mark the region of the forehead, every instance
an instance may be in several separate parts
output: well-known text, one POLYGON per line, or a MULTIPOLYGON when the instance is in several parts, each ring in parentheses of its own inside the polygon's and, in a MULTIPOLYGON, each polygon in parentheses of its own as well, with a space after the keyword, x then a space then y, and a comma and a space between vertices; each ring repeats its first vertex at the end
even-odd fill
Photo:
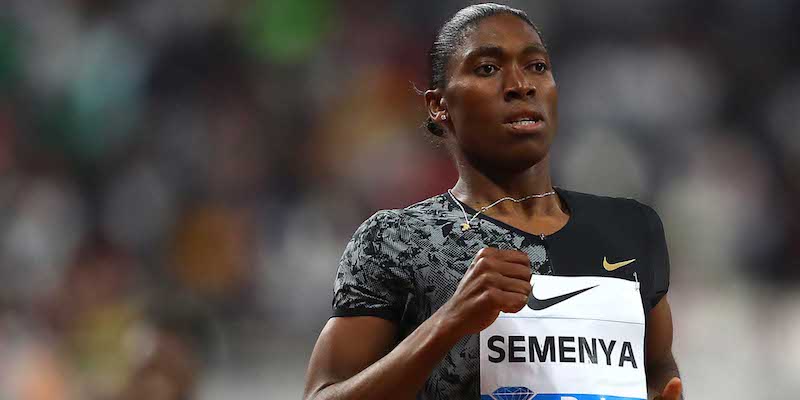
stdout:
POLYGON ((532 44, 544 45, 536 30, 518 17, 512 15, 502 14, 485 18, 481 21, 467 33, 463 42, 459 49, 454 54, 456 59, 461 60, 472 50, 483 46, 490 45, 496 46, 504 49, 509 52, 513 52, 516 50, 521 50, 532 44))

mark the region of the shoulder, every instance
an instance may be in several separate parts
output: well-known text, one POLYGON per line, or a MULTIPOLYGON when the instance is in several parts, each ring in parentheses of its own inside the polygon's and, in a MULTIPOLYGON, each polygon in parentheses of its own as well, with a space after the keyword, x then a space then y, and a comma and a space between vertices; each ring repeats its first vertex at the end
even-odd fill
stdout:
POLYGON ((636 278, 641 282, 643 303, 646 313, 655 306, 667 291, 669 286, 669 259, 663 227, 659 217, 653 208, 634 199, 603 196, 560 190, 572 211, 574 219, 568 238, 561 248, 570 250, 579 245, 584 251, 574 253, 566 252, 566 256, 562 256, 562 265, 569 263, 565 260, 571 260, 577 274, 599 274, 631 280, 636 278), (611 270, 605 269, 584 269, 584 265, 598 265, 601 259, 605 268, 606 258, 612 262, 624 260, 636 260, 632 264, 611 270), (633 277, 634 272, 638 272, 638 278, 633 277))
POLYGON ((389 209, 385 210, 379 210, 366 219, 358 228, 354 236, 358 236, 373 235, 383 231, 397 229, 401 220, 398 210, 392 210, 389 209))
POLYGON ((433 220, 442 217, 444 213, 448 212, 450 206, 447 199, 442 195, 436 195, 403 208, 397 209, 385 209, 377 211, 362 224, 359 230, 411 229, 429 224, 433 220))
POLYGON ((420 223, 424 224, 430 222, 430 220, 439 218, 450 212, 453 207, 446 194, 439 194, 408 206, 400 210, 397 210, 399 214, 409 219, 413 223, 420 223))
POLYGON ((609 220, 613 220, 619 223, 628 222, 637 222, 651 224, 657 221, 660 225, 660 220, 655 210, 650 206, 631 198, 604 196, 561 189, 558 191, 566 197, 568 205, 576 212, 580 213, 581 217, 604 222, 609 220))
POLYGON ((446 198, 442 195, 437 195, 400 209, 387 209, 379 210, 366 219, 356 231, 353 237, 371 240, 393 238, 406 240, 418 233, 427 231, 443 213, 447 211, 449 206, 446 198))

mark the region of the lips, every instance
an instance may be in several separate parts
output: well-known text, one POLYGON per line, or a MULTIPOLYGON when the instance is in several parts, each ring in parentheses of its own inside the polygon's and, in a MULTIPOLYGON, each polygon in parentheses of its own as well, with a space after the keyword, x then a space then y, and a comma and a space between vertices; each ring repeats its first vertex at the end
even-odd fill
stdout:
POLYGON ((533 110, 526 110, 513 113, 504 121, 504 125, 510 127, 515 133, 536 133, 544 126, 544 118, 541 113, 533 110))
POLYGON ((504 123, 509 124, 518 124, 528 122, 540 122, 544 120, 544 118, 541 113, 533 110, 526 110, 513 113, 509 117, 504 120, 504 123))

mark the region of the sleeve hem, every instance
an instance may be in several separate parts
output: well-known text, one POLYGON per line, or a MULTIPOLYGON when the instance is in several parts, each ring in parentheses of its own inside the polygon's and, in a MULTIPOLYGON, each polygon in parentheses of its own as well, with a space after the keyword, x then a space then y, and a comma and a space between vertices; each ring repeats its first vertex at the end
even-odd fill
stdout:
POLYGON ((656 307, 661 300, 667 295, 668 291, 668 289, 663 291, 657 292, 654 296, 652 302, 651 300, 651 305, 650 310, 651 310, 656 307))
POLYGON ((332 313, 332 317, 346 317, 369 316, 377 317, 395 322, 399 322, 401 318, 398 312, 394 310, 386 308, 361 308, 353 309, 335 308, 332 313))

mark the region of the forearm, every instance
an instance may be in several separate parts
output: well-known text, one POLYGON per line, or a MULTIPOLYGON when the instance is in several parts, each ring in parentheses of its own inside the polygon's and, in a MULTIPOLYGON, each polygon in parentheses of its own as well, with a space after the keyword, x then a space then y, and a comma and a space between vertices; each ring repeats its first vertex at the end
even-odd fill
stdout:
POLYGON ((449 325, 446 316, 442 313, 436 313, 426 321, 385 356, 359 373, 346 380, 320 388, 310 395, 308 400, 381 399, 413 399, 422 387, 433 369, 460 338, 449 325))
MULTIPOLYGON (((680 377, 679 370, 675 360, 670 352, 669 356, 659 361, 647 366, 646 374, 648 389, 648 398, 652 399, 661 394, 668 382, 675 377, 680 377)), ((680 396, 683 400, 683 395, 680 396)))

